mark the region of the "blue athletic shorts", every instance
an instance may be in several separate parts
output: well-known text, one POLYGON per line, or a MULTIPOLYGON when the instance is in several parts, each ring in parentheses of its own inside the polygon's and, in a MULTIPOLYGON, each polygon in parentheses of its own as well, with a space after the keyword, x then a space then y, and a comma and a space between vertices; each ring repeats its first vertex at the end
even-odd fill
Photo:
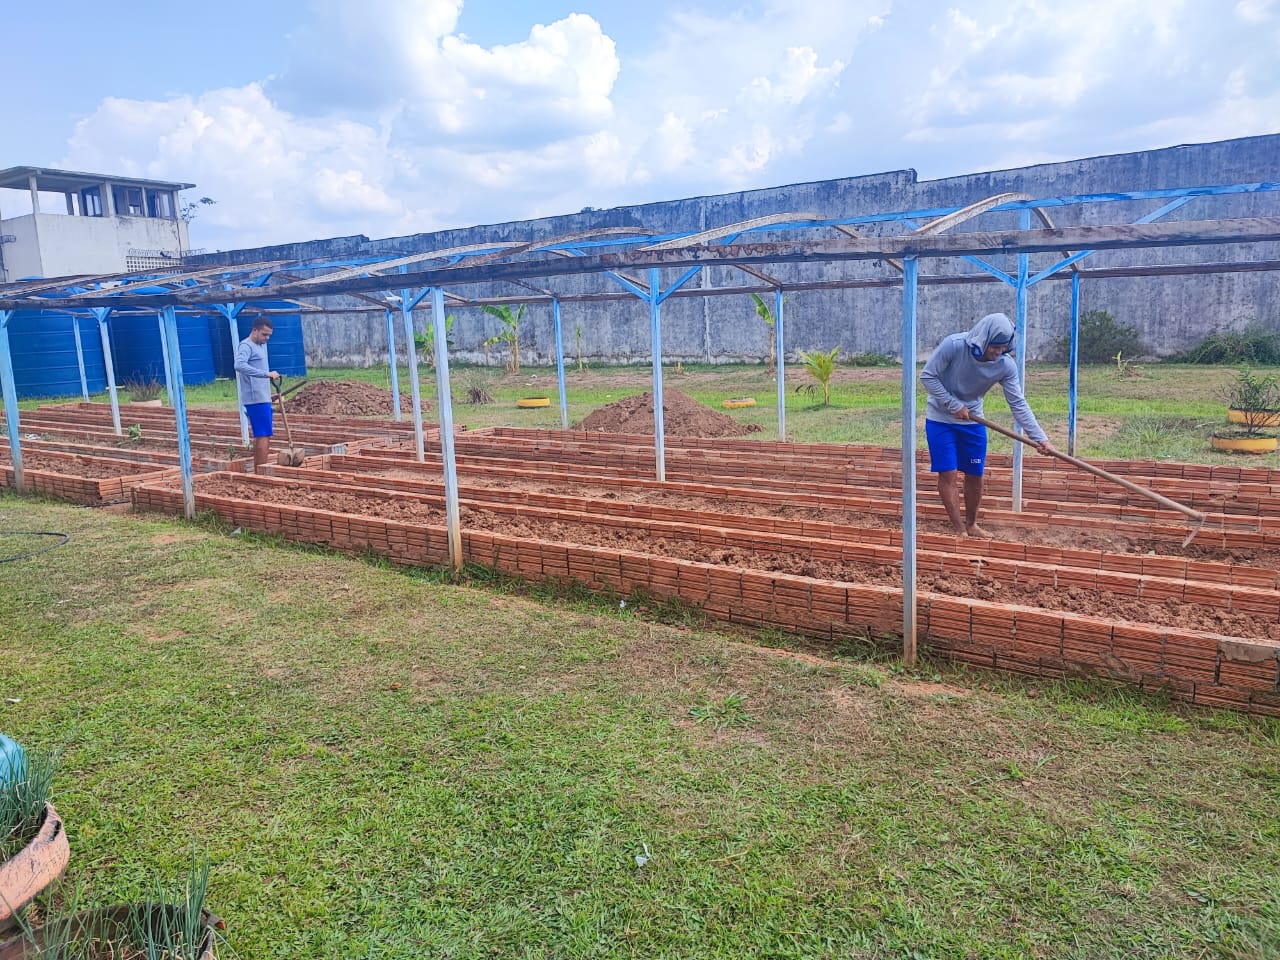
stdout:
POLYGON ((930 471, 937 473, 959 470, 968 475, 980 476, 984 473, 987 438, 986 428, 980 424, 951 424, 926 419, 925 428, 930 457, 930 471))
POLYGON ((271 402, 244 405, 244 410, 254 437, 271 437, 273 433, 273 411, 271 402))

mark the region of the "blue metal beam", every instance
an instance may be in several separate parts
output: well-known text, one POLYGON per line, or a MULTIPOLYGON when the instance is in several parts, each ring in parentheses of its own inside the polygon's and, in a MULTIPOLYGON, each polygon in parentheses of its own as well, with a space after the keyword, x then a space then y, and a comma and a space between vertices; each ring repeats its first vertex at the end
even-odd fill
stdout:
POLYGON ((11 461, 14 472, 14 488, 20 494, 25 491, 24 474, 20 433, 18 403, 10 343, 8 325, 15 312, 0 310, 0 392, 2 392, 9 440, 11 461))
POLYGON ((659 270, 655 268, 649 270, 650 293, 647 298, 650 308, 652 362, 654 426, 655 430, 655 478, 661 482, 665 482, 665 458, 661 329, 661 306, 659 270))
MULTIPOLYGON (((459 495, 457 479, 446 324, 443 289, 429 288, 432 298, 432 322, 436 368, 437 401, 439 412, 439 425, 445 492, 446 515, 451 566, 456 571, 462 570, 464 558, 461 541, 459 495)), ((415 402, 419 419, 421 410, 415 402)))
POLYGON ((916 597, 917 495, 917 467, 916 462, 917 428, 916 398, 918 266, 918 259, 910 255, 903 260, 902 389, 901 411, 902 429, 901 449, 903 512, 902 526, 903 542, 902 583, 903 609, 903 659, 908 666, 915 664, 917 652, 916 597))
POLYGON ((561 310, 561 305, 559 299, 553 299, 552 303, 553 313, 553 329, 556 353, 557 378, 562 429, 568 431, 569 423, 567 408, 567 394, 564 359, 561 310))
MULTIPOLYGON (((1025 364, 1028 351, 1027 336, 1027 298, 1030 256, 1024 253, 1018 255, 1018 271, 1016 287, 1016 353, 1019 381, 1025 395, 1026 392, 1025 364)), ((1012 486, 1012 511, 1021 513, 1023 507, 1022 488, 1023 444, 1015 441, 1013 453, 1012 486)), ((1023 209, 1020 214, 1020 229, 1029 230, 1031 223, 1031 209, 1023 209)), ((1016 427, 1018 433, 1022 432, 1020 427, 1016 427)))
POLYGON ((778 441, 786 440, 786 417, 785 404, 786 400, 785 379, 784 299, 782 289, 775 288, 775 345, 776 367, 777 409, 777 425, 778 441))
MULTIPOLYGON (((215 308, 228 322, 230 340, 233 362, 238 350, 240 342, 238 330, 238 316, 248 304, 237 303, 235 304, 215 304, 215 308)), ((248 422, 244 409, 243 399, 240 394, 239 381, 239 375, 233 369, 232 376, 236 388, 237 402, 237 409, 242 439, 242 443, 247 447, 250 442, 248 422)))
POLYGON ((192 469, 192 459, 183 380, 181 356, 175 308, 166 307, 161 310, 160 316, 162 339, 168 341, 165 359, 167 376, 172 386, 170 401, 175 413, 175 421, 178 443, 185 517, 192 521, 195 517, 195 502, 192 469))
POLYGON ((1070 333, 1069 374, 1068 455, 1075 456, 1078 394, 1078 368, 1079 352, 1078 348, 1080 309, 1080 275, 1076 273, 1072 277, 1070 333))
POLYGON ((90 309, 97 323, 104 356, 104 365, 109 399, 112 415, 114 433, 119 437, 123 434, 119 410, 118 391, 115 375, 109 329, 107 321, 112 308, 105 308, 98 307, 90 309))
POLYGON ((79 376, 82 392, 82 399, 86 404, 89 400, 84 355, 78 319, 77 315, 71 313, 72 330, 77 359, 79 376))
MULTIPOLYGON (((400 399, 400 393, 393 318, 390 308, 385 309, 386 330, 388 345, 390 380, 390 386, 393 398, 393 419, 398 422, 402 419, 400 399)), ((413 350, 413 344, 410 343, 408 349, 413 350)))

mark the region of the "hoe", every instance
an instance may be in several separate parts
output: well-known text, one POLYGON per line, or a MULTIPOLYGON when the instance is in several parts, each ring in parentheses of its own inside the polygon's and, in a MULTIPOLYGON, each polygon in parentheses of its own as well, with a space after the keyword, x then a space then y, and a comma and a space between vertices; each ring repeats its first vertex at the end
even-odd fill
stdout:
MULTIPOLYGON (((1078 458, 1056 450, 1051 450, 1053 456, 1099 477, 1113 482, 1134 493, 1152 500, 1168 508, 1178 511, 1196 523, 1181 545, 1185 548, 1200 531, 1206 521, 1206 514, 1178 502, 1078 458)), ((1012 439, 1034 446, 1028 438, 985 419, 969 413, 971 420, 1012 439)))
POLYGON ((306 457, 305 449, 300 446, 294 446, 285 408, 284 395, 281 391, 281 378, 274 381, 276 396, 280 406, 281 418, 285 427, 288 446, 277 453, 277 463, 282 466, 289 466, 296 467, 302 465, 306 457))

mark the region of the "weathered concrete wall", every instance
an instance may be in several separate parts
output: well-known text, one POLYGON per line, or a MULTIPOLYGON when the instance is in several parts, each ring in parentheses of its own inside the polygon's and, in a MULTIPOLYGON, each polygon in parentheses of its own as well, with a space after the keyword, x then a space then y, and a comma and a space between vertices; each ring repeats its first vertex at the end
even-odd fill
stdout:
MULTIPOLYGON (((812 183, 372 241, 351 237, 213 255, 208 259, 244 263, 270 259, 390 255, 501 240, 528 242, 611 226, 638 226, 655 233, 701 230, 778 212, 812 212, 826 219, 959 206, 1012 190, 1042 197, 1280 180, 1280 134, 1071 161, 922 182, 910 170, 812 183)), ((1198 342, 1206 333, 1255 320, 1280 329, 1280 275, 1273 272, 1089 281, 1082 290, 1082 310, 1103 309, 1140 330, 1151 355, 1167 355, 1198 342)), ((850 291, 799 291, 786 294, 786 354, 838 346, 845 352, 900 353, 901 288, 850 291)), ((767 353, 768 334, 747 296, 671 298, 663 306, 663 356, 670 360, 717 362, 756 361, 767 353)), ((591 362, 634 363, 650 357, 648 308, 634 301, 563 304, 565 355, 576 356, 575 331, 581 330, 582 354, 591 362)), ((319 366, 363 366, 386 362, 385 316, 376 312, 304 317, 308 364, 319 366)), ((926 354, 941 337, 996 309, 1014 314, 1014 290, 1001 284, 921 287, 919 301, 920 348, 926 354)), ((1037 285, 1029 293, 1027 356, 1045 358, 1066 333, 1070 312, 1070 283, 1054 280, 1037 285)), ((1085 266, 1226 261, 1280 256, 1280 243, 1249 248, 1237 245, 1098 253, 1085 261, 1085 266)), ((455 317, 452 354, 463 360, 501 364, 502 344, 485 353, 482 342, 499 331, 500 323, 472 306, 449 306, 455 317)), ((1198 198, 1162 219, 1218 219, 1280 213, 1280 194, 1198 198)), ((1158 208, 1160 201, 1102 203, 1049 209, 1057 225, 1132 222, 1158 208)), ((550 306, 530 305, 521 326, 523 361, 544 364, 554 359, 550 306)), ((842 277, 894 277, 895 271, 881 263, 777 266, 766 271, 782 281, 842 277)), ((607 277, 555 277, 544 284, 562 295, 619 290, 607 277)), ((690 283, 711 286, 752 284, 756 280, 735 269, 712 268, 690 283)), ((971 273, 972 265, 960 260, 924 260, 921 275, 971 273)), ((1017 213, 981 216, 970 229, 1016 228, 1017 213)), ((467 287, 467 297, 510 295, 517 287, 467 287)), ((1008 274, 1016 274, 1016 256, 989 260, 1008 274)), ((865 234, 903 232, 900 224, 859 228, 865 234)), ((1044 254, 1032 258, 1033 273, 1058 259, 1044 254)), ((326 303, 329 308, 372 305, 345 298, 326 303)), ((781 233, 752 235, 759 240, 793 238, 781 233)), ((415 315, 420 329, 427 325, 429 309, 415 315)), ((397 314, 396 339, 404 340, 397 314)), ((664 271, 664 285, 677 274, 664 271)))

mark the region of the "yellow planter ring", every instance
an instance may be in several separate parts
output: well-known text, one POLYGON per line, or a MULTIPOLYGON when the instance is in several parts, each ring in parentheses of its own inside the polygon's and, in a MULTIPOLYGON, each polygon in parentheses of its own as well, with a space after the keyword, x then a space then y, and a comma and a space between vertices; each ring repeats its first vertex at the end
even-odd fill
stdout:
POLYGON ((726 409, 736 409, 753 407, 757 404, 754 398, 747 397, 728 399, 722 402, 722 407, 726 409))
POLYGON ((524 408, 539 408, 548 407, 550 403, 550 397, 527 397, 517 399, 516 403, 517 407, 524 408))
POLYGON ((1224 452, 1230 452, 1262 454, 1277 450, 1278 442, 1276 437, 1230 437, 1226 438, 1211 436, 1211 445, 1214 449, 1224 452))
MULTIPOLYGON (((1261 412, 1252 416, 1257 427, 1275 427, 1280 426, 1280 412, 1261 412)), ((1248 416, 1244 411, 1234 408, 1229 408, 1228 415, 1229 422, 1242 424, 1248 422, 1248 416)))

